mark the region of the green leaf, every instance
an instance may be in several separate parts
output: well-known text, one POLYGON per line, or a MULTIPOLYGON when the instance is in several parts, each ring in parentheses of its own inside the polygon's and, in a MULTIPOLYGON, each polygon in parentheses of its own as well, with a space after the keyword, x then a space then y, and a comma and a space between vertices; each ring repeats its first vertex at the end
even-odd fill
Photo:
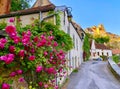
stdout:
POLYGON ((8 84, 12 84, 13 82, 13 80, 9 80, 8 83, 8 84))

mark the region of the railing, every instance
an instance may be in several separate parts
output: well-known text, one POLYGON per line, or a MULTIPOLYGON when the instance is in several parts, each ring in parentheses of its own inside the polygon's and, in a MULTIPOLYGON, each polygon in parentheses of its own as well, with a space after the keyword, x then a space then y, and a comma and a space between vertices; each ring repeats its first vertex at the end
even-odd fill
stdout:
POLYGON ((109 58, 108 60, 108 64, 110 69, 117 79, 120 81, 120 67, 111 59, 113 58, 109 58))

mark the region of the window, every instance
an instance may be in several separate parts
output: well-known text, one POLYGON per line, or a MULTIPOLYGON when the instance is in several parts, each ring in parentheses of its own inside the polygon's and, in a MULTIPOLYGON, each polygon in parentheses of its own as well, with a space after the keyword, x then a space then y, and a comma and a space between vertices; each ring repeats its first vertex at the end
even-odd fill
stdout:
POLYGON ((102 57, 104 55, 103 51, 102 53, 102 57))
POLYGON ((98 51, 97 55, 98 53, 98 57, 100 55, 98 51))

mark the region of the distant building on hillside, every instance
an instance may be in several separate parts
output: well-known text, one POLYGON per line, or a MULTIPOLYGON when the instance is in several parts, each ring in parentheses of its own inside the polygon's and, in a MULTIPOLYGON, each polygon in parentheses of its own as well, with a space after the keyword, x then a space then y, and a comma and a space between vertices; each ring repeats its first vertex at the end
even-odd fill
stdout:
POLYGON ((90 46, 91 44, 90 48, 91 46, 91 51, 90 49, 91 54, 90 59, 95 59, 100 57, 101 56, 105 56, 109 57, 112 56, 112 50, 107 47, 103 44, 96 43, 94 40, 92 40, 90 46))

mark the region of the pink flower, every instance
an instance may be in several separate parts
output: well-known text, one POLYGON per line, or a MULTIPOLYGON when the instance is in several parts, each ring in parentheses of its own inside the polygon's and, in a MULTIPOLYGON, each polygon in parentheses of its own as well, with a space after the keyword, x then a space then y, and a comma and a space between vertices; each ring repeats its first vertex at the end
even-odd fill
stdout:
POLYGON ((52 67, 51 68, 47 68, 49 69, 47 70, 49 74, 56 74, 56 70, 52 67))
POLYGON ((2 89, 10 89, 10 85, 6 83, 3 83, 2 85, 2 89))
POLYGON ((23 72, 22 70, 17 70, 17 72, 16 70, 17 74, 21 75, 23 72))
POLYGON ((15 59, 12 57, 8 57, 6 61, 5 59, 5 63, 7 64, 9 64, 15 59))
POLYGON ((7 43, 7 39, 5 38, 1 38, 0 41, 0 43, 4 43, 3 44, 7 43))
POLYGON ((56 47, 57 45, 58 47, 58 43, 55 41, 53 45, 56 47))
POLYGON ((14 53, 15 51, 15 46, 9 46, 9 52, 14 53))
POLYGON ((43 33, 40 37, 43 39, 45 39, 45 35, 44 37, 43 33))
POLYGON ((25 35, 25 36, 22 37, 22 43, 24 46, 28 44, 30 40, 30 37, 25 35))
POLYGON ((6 57, 9 57, 14 58, 15 56, 15 55, 10 53, 6 55, 8 56, 6 57))
POLYGON ((44 84, 44 88, 48 88, 48 84, 44 84))
POLYGON ((44 54, 44 56, 47 56, 48 54, 49 53, 45 51, 44 54))
POLYGON ((45 40, 47 39, 42 39, 37 45, 37 47, 40 47, 45 45, 47 41, 45 40))
POLYGON ((16 36, 13 38, 15 44, 19 43, 20 41, 20 37, 16 36))
POLYGON ((30 56, 29 59, 31 61, 35 60, 35 56, 30 56))
POLYGON ((24 78, 19 78, 18 82, 19 81, 20 82, 24 82, 25 81, 24 78))
POLYGON ((29 36, 30 38, 31 34, 31 31, 29 29, 26 33, 28 37, 29 36))
POLYGON ((6 43, 7 43, 7 39, 3 38, 1 38, 0 41, 0 49, 3 49, 6 43))
POLYGON ((54 36, 48 36, 48 39, 52 41, 54 38, 54 36))
POLYGON ((15 19, 13 17, 9 19, 9 23, 10 21, 11 23, 15 21, 15 19))
POLYGON ((43 67, 41 66, 37 66, 36 71, 38 73, 42 71, 43 67))
POLYGON ((6 33, 10 34, 16 32, 16 27, 12 25, 8 26, 5 28, 6 33))
POLYGON ((5 61, 7 60, 7 56, 2 56, 1 55, 0 60, 5 61))
POLYGON ((2 43, 0 43, 0 49, 3 49, 4 48, 4 44, 2 43))
POLYGON ((25 53, 25 51, 24 50, 20 50, 19 52, 19 56, 22 57, 24 57, 25 53))
POLYGON ((54 89, 58 89, 58 88, 57 84, 54 88, 54 89))
POLYGON ((40 82, 38 84, 41 88, 43 84, 44 83, 40 82))
POLYGON ((10 77, 15 77, 16 76, 16 72, 11 72, 10 75, 10 77))
POLYGON ((31 53, 35 53, 35 49, 33 47, 30 51, 31 53))

